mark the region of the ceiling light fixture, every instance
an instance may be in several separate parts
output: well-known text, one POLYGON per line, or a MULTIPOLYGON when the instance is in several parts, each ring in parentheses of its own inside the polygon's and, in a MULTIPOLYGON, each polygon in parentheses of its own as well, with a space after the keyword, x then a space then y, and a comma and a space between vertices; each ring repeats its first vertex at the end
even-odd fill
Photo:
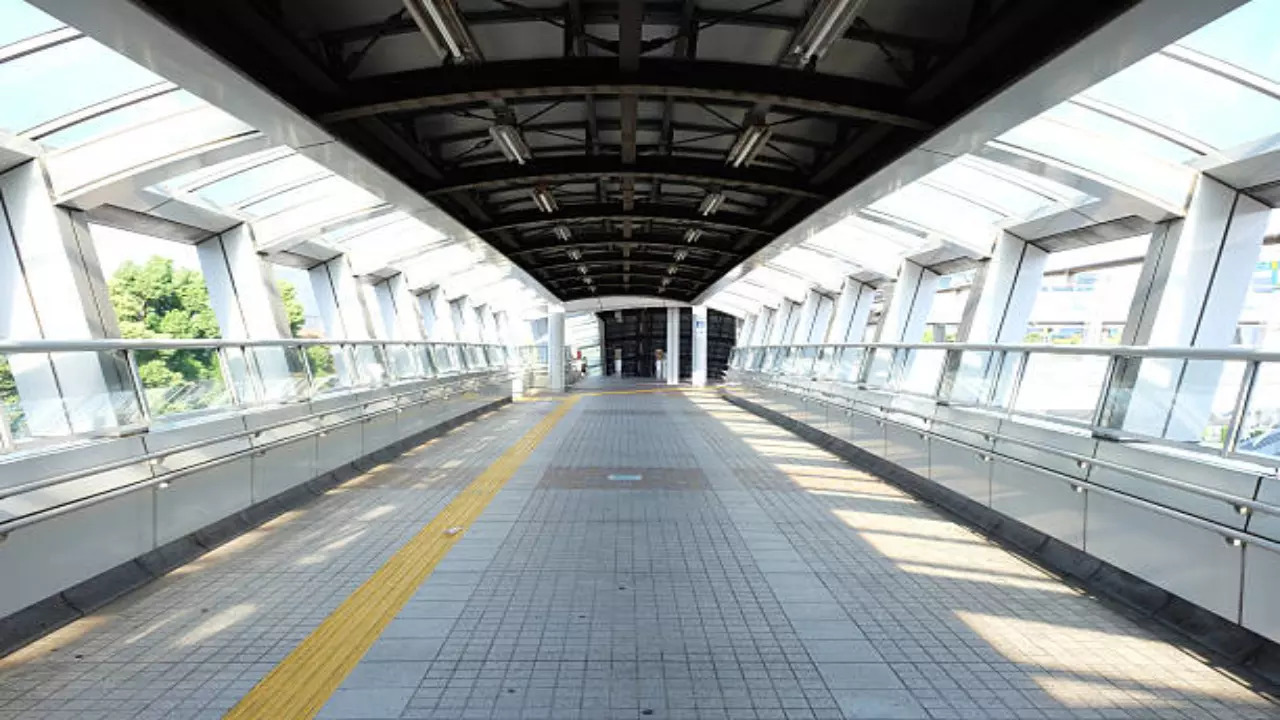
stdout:
POLYGON ((686 259, 688 255, 688 249, 680 248, 675 251, 673 255, 675 260, 678 262, 680 262, 686 259))
POLYGON ((581 259, 581 253, 579 249, 574 248, 568 250, 567 253, 570 259, 576 262, 581 259))
POLYGON ((699 213, 704 216, 709 216, 715 214, 724 202, 726 196, 721 192, 715 191, 705 195, 698 209, 699 213))
POLYGON ((532 159, 531 151, 520 132, 514 125, 501 123, 490 126, 489 133, 505 157, 510 161, 522 165, 532 159))
POLYGON ((563 242, 569 242, 572 238, 572 234, 569 228, 562 224, 554 225, 553 231, 557 238, 563 242))
POLYGON ((589 272, 585 265, 577 265, 577 269, 580 274, 585 275, 589 272))
POLYGON ((730 149, 727 159, 727 163, 734 167, 741 167, 748 166, 753 162, 772 134, 772 128, 766 125, 757 123, 746 127, 730 149))
POLYGON ((685 242, 690 244, 695 243, 700 239, 703 234, 703 230, 696 228, 691 228, 686 231, 684 238, 685 242))
POLYGON ((419 29, 427 38, 441 57, 450 57, 453 61, 463 63, 480 62, 483 58, 475 41, 468 30, 453 0, 404 0, 405 7, 419 29))
POLYGON ((667 269, 667 275, 675 275, 678 271, 678 266, 672 263, 667 269))
POLYGON ((835 42, 845 33, 866 4, 867 0, 822 0, 814 10, 796 36, 795 40, 788 53, 797 67, 806 67, 812 60, 821 59, 835 42))
POLYGON ((537 186, 532 189, 531 194, 537 208, 541 211, 548 214, 553 213, 558 210, 558 204, 551 192, 545 186, 537 186))

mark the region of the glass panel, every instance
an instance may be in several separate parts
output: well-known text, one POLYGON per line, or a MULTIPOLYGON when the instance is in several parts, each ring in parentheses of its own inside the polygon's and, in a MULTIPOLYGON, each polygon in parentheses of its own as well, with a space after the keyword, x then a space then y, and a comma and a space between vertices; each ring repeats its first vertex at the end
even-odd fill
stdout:
MULTIPOLYGON (((233 396, 226 386, 222 370, 222 358, 215 348, 172 350, 135 350, 138 375, 145 393, 151 416, 155 418, 192 412, 226 408, 233 406, 233 396)), ((243 364, 243 355, 237 355, 238 360, 243 364)))
POLYGON ((335 390, 346 385, 341 382, 335 355, 341 356, 342 350, 339 346, 309 345, 305 348, 306 359, 312 378, 312 392, 317 395, 335 390))
MULTIPOLYGON (((192 190, 195 194, 213 207, 226 208, 237 208, 244 202, 275 189, 299 182, 309 178, 319 179, 329 174, 327 170, 308 158, 295 154, 266 162, 192 190)), ((279 150, 269 150, 268 153, 278 154, 279 150)))
POLYGON ((0 63, 0 97, 10 99, 0 105, 0 128, 19 133, 84 108, 159 82, 160 78, 89 39, 81 38, 0 63))
POLYGON ((1056 161, 1060 164, 1098 175, 1120 185, 1154 197, 1172 205, 1184 205, 1194 179, 1194 170, 1148 155, 1120 139, 1081 130, 1054 119, 1046 114, 1026 122, 1001 136, 996 144, 1020 148, 1056 161))
POLYGON ((73 124, 46 135, 37 138, 41 145, 55 149, 65 149, 141 124, 156 121, 162 118, 203 106, 203 101, 186 91, 174 90, 73 124))
POLYGON ((1280 458, 1280 363, 1265 363, 1259 366, 1249 403, 1242 419, 1236 448, 1238 452, 1275 458, 1280 458))
POLYGON ((991 386, 997 379, 1000 366, 1000 354, 986 351, 963 351, 952 383, 949 401, 957 405, 979 405, 985 402, 991 390, 991 386))
POLYGON ((1000 213, 950 193, 919 183, 913 183, 870 205, 871 210, 893 216, 920 227, 939 232, 968 247, 985 253, 990 251, 993 240, 993 227, 1005 218, 1000 213))
POLYGON ((1121 376, 1109 401, 1103 425, 1123 432, 1220 449, 1224 446, 1230 421, 1239 393, 1246 363, 1236 361, 1141 358, 1129 360, 1130 365, 1137 368, 1135 380, 1128 382, 1121 376))
POLYGON ((1156 54, 1147 57, 1086 91, 1084 95, 1110 104, 1164 125, 1216 148, 1227 148, 1274 134, 1280 125, 1280 100, 1257 91, 1246 85, 1207 71, 1164 54, 1156 54))
POLYGON ((1033 353, 1028 356, 1012 410, 1022 413, 1041 415, 1089 424, 1092 420, 1110 360, 1105 356, 1080 356, 1044 353, 1033 353))
POLYGON ((19 0, 0 0, 0 48, 4 46, 64 27, 63 23, 19 0))
POLYGON ((393 379, 404 380, 420 377, 421 373, 415 359, 415 355, 407 345, 387 345, 385 349, 393 379))
POLYGON ((906 392, 922 395, 932 396, 936 393, 941 372, 946 360, 947 351, 943 349, 917 349, 909 351, 905 376, 899 385, 899 389, 906 392))
POLYGON ((1003 352, 1001 359, 994 393, 991 399, 991 406, 1003 408, 1009 407, 1017 381, 1018 373, 1027 354, 1022 352, 1003 352))
POLYGON ((1220 59, 1276 82, 1280 82, 1280 58, 1275 39, 1275 29, 1280 26, 1280 0, 1253 0, 1248 3, 1182 39, 1177 44, 1220 59))
POLYGON ((33 439, 65 437, 136 425, 144 421, 135 391, 128 362, 122 351, 98 352, 16 353, 0 357, 0 447, 33 439))
POLYGON ((840 349, 838 361, 839 367, 838 375, 839 379, 843 381, 856 382, 857 380, 863 358, 865 354, 865 349, 858 347, 846 347, 840 349))
POLYGON ((261 382, 264 402, 291 402, 304 399, 308 396, 309 382, 302 347, 258 347, 250 349, 256 364, 261 382))
POLYGON ((352 347, 357 372, 362 384, 375 385, 382 385, 387 379, 386 365, 379 347, 368 345, 357 345, 352 347))
POLYGON ((866 379, 866 386, 874 388, 887 388, 890 382, 895 351, 891 349, 874 349, 866 379))

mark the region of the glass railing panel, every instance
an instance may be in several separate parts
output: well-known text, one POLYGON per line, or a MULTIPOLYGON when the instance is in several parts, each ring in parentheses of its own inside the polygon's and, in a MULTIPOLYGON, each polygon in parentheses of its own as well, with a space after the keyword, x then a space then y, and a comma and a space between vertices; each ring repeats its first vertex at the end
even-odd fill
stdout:
POLYGON ((233 407, 237 396, 254 402, 259 397, 247 364, 247 357, 241 348, 228 348, 224 354, 213 348, 184 348, 173 350, 135 350, 134 354, 139 381, 145 396, 148 409, 152 419, 197 412, 227 409, 233 407), (234 374, 238 378, 234 394, 227 381, 234 374))
POLYGON ((835 379, 838 369, 836 362, 839 348, 824 346, 818 349, 818 355, 814 367, 814 376, 822 380, 830 380, 835 379))
POLYGON ((389 380, 388 366, 379 346, 369 345, 356 345, 351 346, 356 368, 356 373, 361 385, 379 386, 389 380))
POLYGON ((1240 420, 1235 450, 1239 453, 1267 458, 1274 462, 1280 459, 1280 363, 1260 363, 1257 368, 1248 402, 1240 420))
POLYGON ((1094 355, 1074 355, 1033 352, 1027 355, 1013 402, 1012 410, 1019 413, 1040 416, 1087 425, 1092 425, 1100 394, 1105 383, 1109 360, 1108 356, 1094 355))
POLYGON ((453 355, 451 346, 440 344, 431 346, 432 357, 437 370, 444 375, 456 373, 458 368, 453 355))
POLYGON ((954 405, 984 405, 992 392, 992 387, 998 378, 1001 365, 1001 353, 985 351, 965 351, 960 354, 948 399, 954 405))
POLYGON ((865 355, 865 349, 860 347, 843 347, 838 349, 836 361, 836 379, 847 382, 856 382, 858 378, 865 355))
POLYGON ((888 388, 892 380, 895 350, 887 348, 878 348, 873 351, 867 371, 865 382, 868 387, 875 388, 888 388))
POLYGON ((303 351, 311 376, 311 392, 315 395, 333 392, 341 389, 356 386, 355 379, 352 375, 352 361, 345 349, 337 345, 307 345, 303 351))
POLYGON ((422 369, 423 376, 427 378, 437 377, 439 373, 435 365, 433 356, 431 350, 431 346, 423 344, 420 344, 411 346, 411 350, 415 356, 417 361, 422 369))
POLYGON ((384 346, 385 355, 388 362, 388 369, 393 379, 399 381, 409 380, 421 377, 422 373, 415 355, 410 346, 396 344, 384 346))
POLYGON ((0 452, 29 441, 94 434, 106 431, 139 426, 145 422, 142 406, 137 395, 128 356, 125 351, 86 351, 82 352, 16 353, 0 356, 0 452))
POLYGON ((915 349, 907 351, 906 361, 899 387, 901 391, 918 395, 935 396, 942 370, 945 365, 947 353, 946 348, 915 349))
POLYGON ((1101 426, 1123 435, 1140 436, 1222 450, 1227 444, 1236 407, 1241 398, 1247 365, 1245 361, 1167 359, 1163 358, 1128 358, 1113 383, 1101 426))
POLYGON ((253 347, 248 349, 256 367, 260 381, 263 401, 270 403, 284 403, 305 400, 310 394, 310 381, 303 348, 296 346, 284 346, 280 347, 253 347))

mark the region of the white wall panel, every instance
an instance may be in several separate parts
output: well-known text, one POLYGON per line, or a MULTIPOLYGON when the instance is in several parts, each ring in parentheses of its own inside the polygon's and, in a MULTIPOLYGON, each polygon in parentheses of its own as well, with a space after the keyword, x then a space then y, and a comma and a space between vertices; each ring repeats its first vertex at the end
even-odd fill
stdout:
POLYGON ((245 457, 190 474, 174 480, 167 488, 157 488, 153 491, 142 491, 155 493, 155 528, 157 544, 162 545, 244 509, 253 504, 251 458, 245 457))
POLYGON ((1245 566, 1241 623, 1246 627, 1276 642, 1280 642, 1280 553, 1255 545, 1248 545, 1243 553, 1245 566))
POLYGON ((991 505, 991 463, 982 460, 982 453, 978 450, 934 437, 930 443, 930 479, 958 493, 987 506, 991 505))
POLYGON ((992 463, 991 488, 991 508, 1077 548, 1084 548, 1085 494, 1076 492, 1065 478, 995 458, 992 463))
POLYGON ((154 545, 152 515, 152 492, 142 490, 11 532, 0 548, 0 616, 7 615, 151 550, 154 545))
POLYGON ((1087 551, 1098 557, 1232 621, 1238 621, 1238 604, 1240 596, 1243 548, 1230 546, 1220 533, 1204 529, 1100 493, 1091 493, 1089 498, 1087 551))

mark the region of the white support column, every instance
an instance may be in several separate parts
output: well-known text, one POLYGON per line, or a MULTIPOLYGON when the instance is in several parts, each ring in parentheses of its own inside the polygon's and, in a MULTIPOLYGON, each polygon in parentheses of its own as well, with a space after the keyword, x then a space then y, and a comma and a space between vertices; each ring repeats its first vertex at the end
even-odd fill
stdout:
POLYGON ((458 340, 453 328, 451 310, 441 287, 437 286, 431 288, 418 296, 420 309, 422 313, 425 336, 427 340, 435 342, 452 342, 458 340))
POLYGON ((957 336, 958 342, 985 343, 1019 343, 1023 341, 1035 301, 1039 293, 1048 253, 1008 233, 1002 232, 997 240, 991 257, 979 266, 966 304, 957 336))
POLYGON ((787 344, 791 341, 786 335, 792 324, 792 315, 798 310, 795 302, 788 299, 784 299, 774 315, 766 345, 780 345, 787 344))
POLYGON ((759 316, 756 314, 750 314, 739 320, 735 325, 735 346, 743 346, 748 345, 753 334, 754 328, 759 316))
POLYGON ((768 342, 772 335, 772 328, 777 320, 777 311, 773 308, 764 306, 758 315, 757 320, 748 344, 754 346, 764 345, 768 342))
MULTIPOLYGON (((1270 209, 1256 200, 1206 176, 1200 176, 1185 218, 1155 233, 1143 271, 1126 326, 1125 340, 1142 345, 1223 348, 1232 344, 1251 278, 1265 235, 1270 209)), ((1135 379, 1123 425, 1126 430, 1181 441, 1199 441, 1205 428, 1222 371, 1222 364, 1209 362, 1147 361, 1135 379)))
POLYGON ((410 292, 408 283, 403 274, 397 274, 388 279, 386 283, 394 310, 395 320, 395 331, 391 335, 396 338, 411 341, 420 341, 425 339, 421 307, 418 298, 410 292))
POLYGON ((886 289, 886 306, 877 330, 877 342, 918 342, 922 339, 925 323, 936 292, 938 275, 910 261, 903 261, 898 277, 891 287, 886 289))
POLYGON ((677 385, 680 381, 679 367, 680 355, 680 308, 674 307, 668 307, 667 313, 665 359, 666 369, 666 384, 671 385, 677 385))
POLYGON ((552 392, 563 392, 566 387, 566 372, 564 355, 565 341, 565 313, 562 307, 557 308, 549 308, 547 322, 549 387, 552 392))
POLYGON ((808 344, 820 344, 824 341, 830 327, 834 306, 833 299, 819 293, 811 323, 808 327, 808 334, 804 341, 808 344))
POLYGON ((318 306, 327 336, 339 340, 371 340, 370 324, 358 280, 352 273, 346 256, 340 256, 314 267, 309 271, 318 306))
MULTIPOLYGON (((268 264, 257 252, 251 227, 243 223, 196 246, 198 258, 222 338, 230 339, 283 339, 291 336, 286 312, 268 264)), ((249 351, 258 370, 265 400, 276 401, 294 397, 300 389, 297 378, 306 376, 301 357, 282 348, 255 348, 249 351)), ((236 353, 227 353, 224 357, 232 365, 231 374, 239 375, 245 372, 234 365, 250 360, 236 353)))
POLYGON ((694 305, 692 309, 691 358, 691 382, 694 387, 704 387, 707 383, 708 361, 708 309, 706 305, 694 305))
POLYGON ((826 339, 827 343, 852 343, 861 341, 868 322, 875 291, 871 286, 847 277, 843 283, 840 296, 837 301, 834 316, 826 339))
POLYGON ((246 224, 242 224, 196 245, 197 254, 213 310, 218 321, 221 337, 228 339, 278 339, 290 337, 287 315, 267 262, 257 253, 251 228, 246 224))
POLYGON ((370 315, 370 332, 375 339, 388 340, 395 338, 397 333, 394 303, 386 280, 371 282, 361 280, 358 285, 365 305, 370 315))
MULTIPOLYGON (((311 268, 309 272, 315 296, 327 337, 337 340, 373 340, 369 318, 359 280, 353 275, 347 257, 343 255, 311 268)), ((352 353, 361 381, 380 383, 384 376, 384 370, 378 362, 372 349, 366 346, 358 348, 352 353)), ((335 365, 342 383, 352 383, 356 381, 346 353, 335 353, 335 365)))
MULTIPOLYGON (((54 206, 40 166, 34 160, 0 174, 0 337, 11 339, 89 339, 119 336, 116 316, 110 304, 106 284, 83 213, 54 206)), ((141 421, 133 399, 128 367, 117 353, 59 353, 51 355, 15 355, 9 360, 28 428, 32 436, 55 436, 96 431, 141 421)))
POLYGON ((792 334, 791 343, 804 344, 808 342, 816 314, 821 301, 821 296, 813 289, 806 291, 805 299, 799 308, 799 317, 796 323, 796 328, 792 334))

